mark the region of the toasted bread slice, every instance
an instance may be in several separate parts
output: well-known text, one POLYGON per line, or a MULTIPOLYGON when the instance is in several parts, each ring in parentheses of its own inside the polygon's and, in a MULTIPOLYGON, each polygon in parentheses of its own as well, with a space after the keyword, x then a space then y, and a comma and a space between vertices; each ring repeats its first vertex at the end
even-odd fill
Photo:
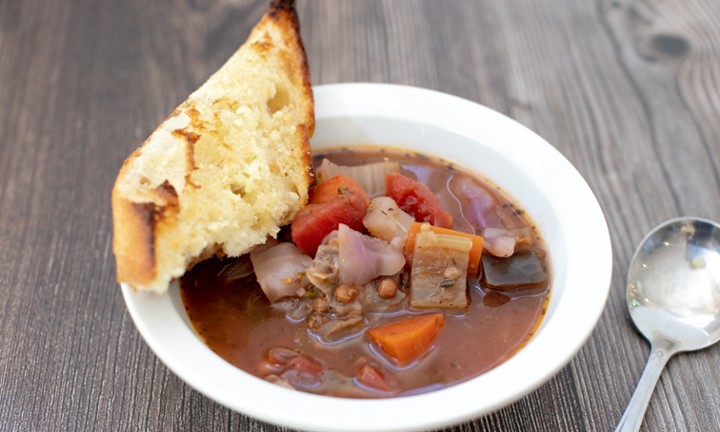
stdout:
POLYGON ((193 263, 214 254, 239 256, 278 233, 281 226, 288 224, 307 202, 307 190, 312 179, 309 140, 314 130, 313 100, 305 54, 299 32, 299 25, 292 1, 274 1, 246 41, 217 72, 179 106, 122 165, 112 192, 114 234, 113 249, 116 257, 118 281, 126 283, 135 289, 162 292, 193 263))

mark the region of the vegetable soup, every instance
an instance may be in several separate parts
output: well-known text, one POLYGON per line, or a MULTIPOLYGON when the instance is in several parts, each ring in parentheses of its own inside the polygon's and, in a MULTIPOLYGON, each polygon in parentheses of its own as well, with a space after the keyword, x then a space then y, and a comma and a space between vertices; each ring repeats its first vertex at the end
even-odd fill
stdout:
POLYGON ((525 212, 495 185, 456 166, 425 155, 370 147, 334 149, 314 156, 316 183, 310 190, 310 202, 278 236, 240 258, 213 258, 196 264, 180 281, 182 298, 194 330, 215 353, 242 370, 282 386, 330 396, 368 398, 398 396, 431 391, 475 377, 507 360, 531 338, 545 314, 549 298, 550 267, 544 242, 525 212))

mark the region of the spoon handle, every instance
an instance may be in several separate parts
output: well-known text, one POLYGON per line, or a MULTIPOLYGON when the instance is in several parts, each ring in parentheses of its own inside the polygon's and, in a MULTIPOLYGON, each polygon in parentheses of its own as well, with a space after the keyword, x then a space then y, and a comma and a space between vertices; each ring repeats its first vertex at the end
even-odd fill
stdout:
POLYGON ((651 348, 649 357, 645 368, 635 391, 624 414, 617 427, 615 432, 638 432, 642 423, 648 404, 660 375, 669 359, 675 352, 675 344, 665 339, 655 341, 651 341, 651 348))

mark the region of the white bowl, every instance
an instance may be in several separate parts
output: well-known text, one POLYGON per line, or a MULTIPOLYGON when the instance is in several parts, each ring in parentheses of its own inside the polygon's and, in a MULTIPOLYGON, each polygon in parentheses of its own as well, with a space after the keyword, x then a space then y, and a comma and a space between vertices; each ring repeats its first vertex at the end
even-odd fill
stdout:
POLYGON ((317 125, 312 144, 314 149, 353 144, 372 144, 410 148, 455 162, 489 179, 499 185, 525 209, 536 224, 548 247, 552 269, 551 302, 539 330, 529 343, 514 356, 497 367, 471 380, 440 390, 419 395, 377 400, 361 400, 320 396, 287 389, 255 377, 229 364, 206 347, 193 331, 188 321, 176 285, 164 295, 135 294, 126 286, 121 286, 128 310, 145 341, 165 365, 193 388, 229 408, 267 422, 299 429, 331 431, 408 431, 443 427, 475 418, 496 410, 522 397, 545 382, 567 364, 589 337, 606 303, 612 270, 611 246, 606 221, 593 193, 579 173, 554 147, 520 124, 490 109, 460 98, 424 89, 384 84, 340 84, 314 87, 317 125))

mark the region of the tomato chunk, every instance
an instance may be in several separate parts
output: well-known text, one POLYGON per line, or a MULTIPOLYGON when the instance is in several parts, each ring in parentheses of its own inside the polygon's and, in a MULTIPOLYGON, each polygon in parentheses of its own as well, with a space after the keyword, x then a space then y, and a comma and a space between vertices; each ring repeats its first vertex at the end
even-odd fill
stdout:
POLYGON ((302 355, 298 355, 289 361, 289 368, 301 371, 310 374, 319 375, 323 373, 324 369, 323 365, 316 360, 310 357, 302 355))
POLYGON ((311 190, 311 203, 298 213, 291 225, 291 238, 300 251, 310 256, 314 256, 323 239, 331 232, 337 229, 340 224, 344 224, 357 231, 363 231, 364 227, 362 221, 367 211, 370 201, 368 196, 355 180, 344 176, 337 176, 317 186, 311 190))
POLYGON ((366 205, 369 206, 370 200, 365 190, 353 178, 342 175, 337 175, 316 186, 309 191, 310 196, 309 201, 312 204, 321 204, 329 202, 339 195, 355 195, 362 198, 366 201, 366 205))
POLYGON ((388 196, 395 200, 399 207, 404 211, 414 216, 417 222, 427 222, 435 226, 443 228, 452 228, 452 217, 442 207, 437 197, 427 186, 419 182, 397 173, 391 173, 386 178, 386 192, 388 196))
POLYGON ((390 393, 393 390, 386 380, 384 375, 381 371, 374 367, 366 364, 361 367, 356 376, 357 382, 367 387, 384 392, 390 393))

